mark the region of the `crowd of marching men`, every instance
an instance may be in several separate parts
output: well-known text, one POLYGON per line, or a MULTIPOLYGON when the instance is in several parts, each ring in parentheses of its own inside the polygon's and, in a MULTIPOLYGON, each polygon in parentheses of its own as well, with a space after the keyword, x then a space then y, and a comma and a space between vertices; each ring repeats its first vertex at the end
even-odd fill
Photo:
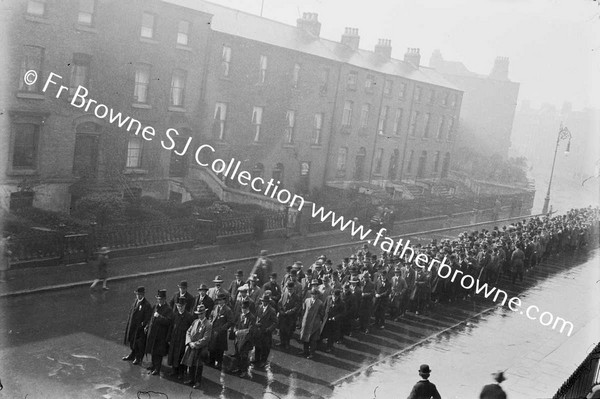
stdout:
POLYGON ((423 252, 431 259, 445 260, 450 267, 485 283, 496 284, 503 278, 515 284, 518 280, 522 282, 524 273, 533 272, 544 260, 556 254, 578 250, 598 238, 600 208, 589 207, 570 211, 564 215, 552 217, 533 217, 511 225, 485 230, 460 233, 456 239, 433 240, 425 246, 417 244, 411 254, 371 254, 368 244, 337 264, 323 254, 307 268, 299 261, 286 267, 286 274, 280 279, 273 271, 273 263, 266 251, 262 250, 249 277, 245 278, 242 269, 236 272, 233 280, 226 288, 222 276, 216 276, 211 287, 200 283, 197 297, 188 292, 188 281, 180 281, 178 292, 168 299, 166 290, 159 290, 156 296, 157 303, 153 307, 145 297, 145 287, 135 289, 136 298, 129 313, 124 342, 132 351, 122 359, 140 365, 145 354, 151 355, 151 363, 147 368, 150 374, 159 375, 165 355, 173 376, 196 388, 200 388, 203 366, 208 365, 221 370, 230 339, 235 343, 234 368, 228 371, 246 377, 250 366, 250 353, 254 350, 253 368, 264 368, 268 361, 273 335, 278 330, 281 350, 288 350, 297 330, 302 349, 298 355, 312 359, 319 342, 323 342, 326 352, 334 351, 334 345, 353 333, 368 334, 371 329, 384 329, 386 319, 400 320, 408 311, 417 315, 438 304, 474 298, 474 289, 465 289, 456 281, 440 278, 437 272, 438 263, 430 269, 417 266, 410 257, 423 252))

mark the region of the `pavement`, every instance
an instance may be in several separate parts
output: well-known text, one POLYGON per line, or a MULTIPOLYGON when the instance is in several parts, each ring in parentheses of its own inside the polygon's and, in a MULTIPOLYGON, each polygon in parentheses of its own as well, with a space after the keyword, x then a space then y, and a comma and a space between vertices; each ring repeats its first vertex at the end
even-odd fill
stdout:
MULTIPOLYGON (((349 233, 336 230, 300 236, 293 236, 289 238, 264 239, 257 242, 247 242, 197 247, 137 256, 115 258, 109 261, 109 281, 132 279, 159 274, 189 270, 205 267, 221 266, 228 279, 235 272, 226 270, 227 266, 247 262, 248 266, 243 268, 250 270, 261 249, 269 250, 269 256, 274 259, 320 249, 324 251, 333 248, 346 246, 359 248, 362 243, 353 239, 349 233)), ((77 264, 8 270, 6 281, 0 282, 0 298, 90 285, 96 277, 96 268, 93 263, 81 263, 77 264)), ((472 214, 464 214, 459 216, 417 219, 396 223, 393 236, 415 233, 408 237, 414 243, 429 236, 431 230, 444 229, 459 225, 465 229, 474 223, 472 214)), ((487 221, 482 225, 493 225, 503 223, 502 219, 495 222, 487 221)))

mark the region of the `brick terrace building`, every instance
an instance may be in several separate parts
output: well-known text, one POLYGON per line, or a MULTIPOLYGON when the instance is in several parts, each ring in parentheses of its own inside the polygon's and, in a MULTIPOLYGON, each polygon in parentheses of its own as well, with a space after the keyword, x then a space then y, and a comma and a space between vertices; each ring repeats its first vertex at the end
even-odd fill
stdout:
POLYGON ((14 1, 5 2, 8 52, 4 58, 10 60, 5 69, 0 109, 5 111, 0 117, 2 142, 10 144, 2 147, 2 207, 6 208, 25 178, 34 185, 33 204, 41 208, 68 211, 71 200, 79 196, 78 187, 83 186, 122 191, 126 195, 138 195, 142 192, 165 198, 170 191, 182 190, 169 180, 169 174, 179 176, 185 172, 185 165, 162 148, 158 136, 170 127, 177 128, 182 135, 191 135, 198 130, 205 62, 204 57, 209 36, 210 15, 156 1, 76 0, 66 1, 14 1), (69 104, 66 93, 54 98, 60 83, 70 88, 69 100, 79 84, 90 90, 88 97, 156 129, 157 137, 152 141, 146 141, 141 136, 128 133, 125 127, 121 128, 95 117, 91 107, 88 113, 69 104), (23 85, 23 73, 31 68, 39 74, 38 82, 31 86, 23 85), (59 84, 42 93, 44 83, 51 71, 63 77, 54 79, 59 84))

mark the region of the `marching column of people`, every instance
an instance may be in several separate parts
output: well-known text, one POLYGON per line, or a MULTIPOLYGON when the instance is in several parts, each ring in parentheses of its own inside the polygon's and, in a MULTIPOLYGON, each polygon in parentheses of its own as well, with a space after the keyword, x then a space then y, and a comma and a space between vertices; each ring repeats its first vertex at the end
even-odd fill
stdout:
MULTIPOLYGON (((457 280, 439 278, 436 264, 431 269, 420 267, 412 260, 421 253, 440 262, 445 258, 451 269, 493 285, 503 282, 507 284, 521 284, 525 275, 542 268, 544 261, 559 254, 572 253, 598 240, 600 208, 589 207, 570 211, 563 215, 552 217, 534 217, 500 228, 460 233, 456 239, 433 240, 427 245, 416 244, 413 248, 405 247, 401 254, 372 254, 367 244, 335 266, 332 260, 322 255, 304 271, 302 262, 298 261, 287 267, 282 280, 278 281, 267 251, 262 250, 249 277, 245 280, 242 270, 238 270, 228 289, 223 288, 224 278, 216 276, 211 289, 205 284, 199 284, 197 297, 189 294, 187 281, 181 281, 169 304, 165 289, 159 290, 153 308, 145 298, 145 287, 137 287, 127 323, 124 342, 132 351, 122 359, 140 365, 145 354, 151 354, 151 365, 147 368, 152 375, 159 375, 164 355, 172 369, 172 375, 183 380, 187 370, 187 383, 199 388, 204 363, 221 370, 229 342, 233 342, 235 364, 231 371, 243 377, 248 375, 251 353, 254 349, 253 368, 266 368, 273 341, 272 336, 279 330, 279 345, 284 351, 291 348, 290 342, 296 336, 303 349, 298 354, 312 360, 321 341, 326 341, 324 352, 333 352, 336 345, 355 334, 369 334, 371 329, 386 329, 386 319, 400 321, 409 313, 416 315, 428 311, 438 304, 475 299, 474 288, 464 289, 457 280)), ((424 366, 420 374, 428 375, 424 366)))

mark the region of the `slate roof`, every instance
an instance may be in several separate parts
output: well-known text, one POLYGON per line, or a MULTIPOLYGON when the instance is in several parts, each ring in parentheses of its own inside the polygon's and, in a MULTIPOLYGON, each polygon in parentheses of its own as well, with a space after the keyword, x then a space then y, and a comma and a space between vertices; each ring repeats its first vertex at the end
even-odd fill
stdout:
POLYGON ((423 66, 416 68, 410 64, 401 60, 393 59, 387 60, 371 51, 361 49, 353 50, 347 46, 337 42, 312 35, 297 27, 242 11, 202 0, 163 0, 164 2, 212 14, 211 28, 215 31, 256 41, 296 51, 390 75, 400 76, 414 81, 426 83, 455 90, 462 91, 433 69, 423 66))

